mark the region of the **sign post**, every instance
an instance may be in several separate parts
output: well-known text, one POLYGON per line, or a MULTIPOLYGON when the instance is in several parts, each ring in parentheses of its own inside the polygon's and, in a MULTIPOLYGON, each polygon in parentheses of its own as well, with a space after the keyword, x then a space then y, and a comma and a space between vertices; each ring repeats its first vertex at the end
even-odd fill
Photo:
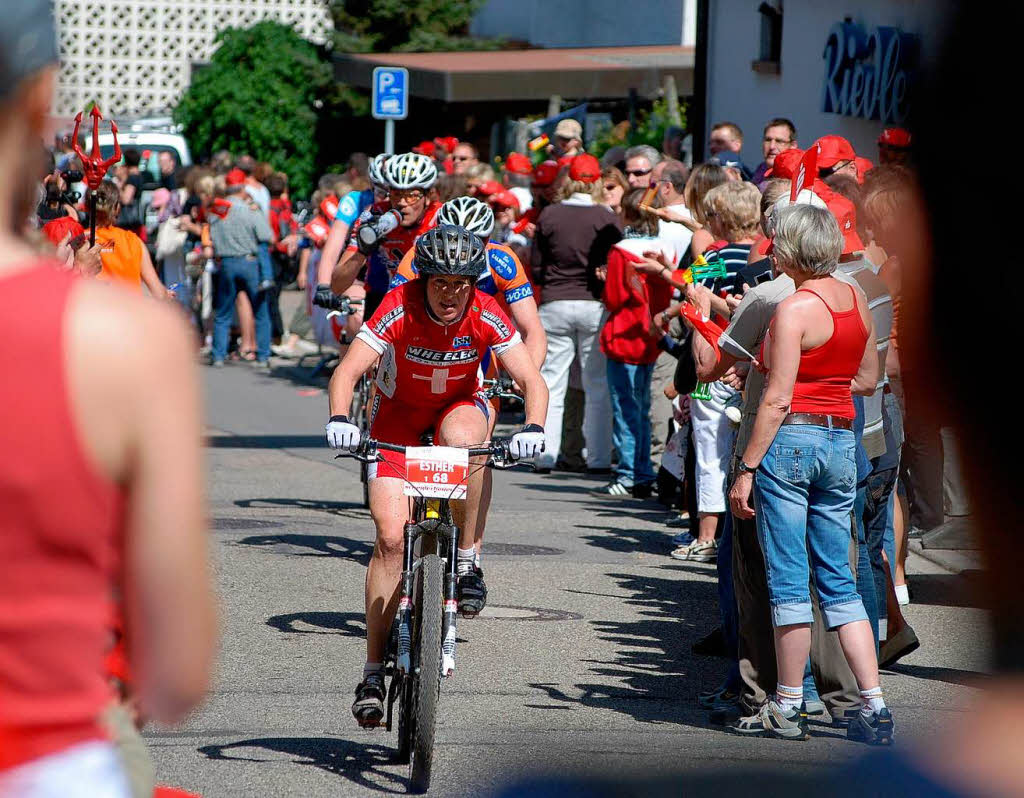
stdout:
POLYGON ((401 67, 376 67, 373 72, 372 99, 372 118, 385 120, 385 137, 384 152, 389 155, 394 153, 394 121, 406 119, 408 112, 408 70, 401 67))

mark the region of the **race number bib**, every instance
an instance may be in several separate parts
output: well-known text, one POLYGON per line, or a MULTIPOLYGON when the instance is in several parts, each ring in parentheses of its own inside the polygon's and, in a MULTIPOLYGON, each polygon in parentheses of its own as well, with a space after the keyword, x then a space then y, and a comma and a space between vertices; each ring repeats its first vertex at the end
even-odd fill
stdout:
POLYGON ((432 498, 463 499, 466 495, 466 482, 469 462, 467 449, 436 447, 410 447, 406 449, 406 482, 404 492, 406 496, 420 496, 432 498))

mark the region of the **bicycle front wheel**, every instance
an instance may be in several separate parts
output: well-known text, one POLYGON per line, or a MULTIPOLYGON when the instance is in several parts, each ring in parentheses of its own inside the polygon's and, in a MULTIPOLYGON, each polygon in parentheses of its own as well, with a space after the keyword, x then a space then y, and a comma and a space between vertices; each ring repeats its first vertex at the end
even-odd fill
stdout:
POLYGON ((426 792, 430 784, 436 716, 440 688, 443 575, 441 559, 437 554, 428 554, 422 558, 416 609, 418 616, 417 650, 418 658, 412 700, 413 717, 410 766, 410 787, 413 792, 426 792))

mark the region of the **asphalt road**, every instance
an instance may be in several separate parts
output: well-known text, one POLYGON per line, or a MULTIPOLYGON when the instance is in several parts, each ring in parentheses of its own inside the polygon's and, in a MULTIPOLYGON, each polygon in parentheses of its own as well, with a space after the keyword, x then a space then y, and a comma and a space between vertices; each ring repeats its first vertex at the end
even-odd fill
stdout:
MULTIPOLYGON (((601 500, 586 492, 599 482, 564 474, 498 473, 483 562, 490 591, 488 616, 460 622, 457 671, 442 687, 432 795, 489 794, 518 778, 537 773, 677 774, 681 788, 689 771, 748 763, 811 770, 861 755, 865 750, 821 723, 807 744, 739 738, 709 726, 694 702, 698 691, 719 682, 725 661, 691 655, 690 644, 718 624, 714 566, 671 561, 664 512, 654 503, 601 500)), ((374 535, 353 464, 335 462, 321 439, 327 404, 322 382, 310 384, 299 370, 277 361, 270 374, 239 365, 205 373, 212 552, 221 604, 222 640, 216 679, 206 704, 179 728, 146 731, 161 782, 213 796, 345 796, 405 792, 405 768, 390 763, 396 735, 356 728, 349 711, 363 661, 362 582, 374 535)), ((915 602, 906 611, 924 645, 883 678, 886 699, 893 710, 903 745, 952 719, 985 677, 984 613, 971 600, 967 575, 955 575, 913 555, 910 564, 915 602)))

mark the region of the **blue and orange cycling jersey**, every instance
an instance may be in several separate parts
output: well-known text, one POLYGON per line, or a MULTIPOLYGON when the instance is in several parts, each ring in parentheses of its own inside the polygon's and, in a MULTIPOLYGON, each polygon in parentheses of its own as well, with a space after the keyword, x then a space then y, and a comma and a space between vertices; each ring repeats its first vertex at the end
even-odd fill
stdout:
MULTIPOLYGON (((509 247, 489 241, 486 246, 488 262, 488 271, 477 281, 476 288, 484 293, 497 298, 507 306, 524 299, 533 297, 533 290, 525 270, 515 253, 509 247)), ((392 289, 419 276, 413 262, 414 252, 411 248, 402 259, 390 285, 392 289)))
POLYGON ((358 217, 374 203, 374 193, 372 189, 367 189, 362 191, 351 191, 343 197, 338 204, 338 209, 333 221, 341 221, 347 224, 350 228, 358 217))

